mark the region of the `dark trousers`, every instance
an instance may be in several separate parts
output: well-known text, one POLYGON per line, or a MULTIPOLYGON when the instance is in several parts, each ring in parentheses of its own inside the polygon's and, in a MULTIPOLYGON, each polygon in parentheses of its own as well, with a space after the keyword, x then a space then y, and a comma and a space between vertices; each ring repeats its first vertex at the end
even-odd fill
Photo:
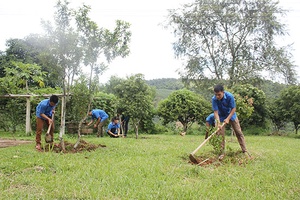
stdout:
POLYGON ((124 136, 127 136, 128 129, 129 119, 128 120, 124 120, 122 124, 122 128, 121 128, 120 132, 122 135, 124 130, 124 136))
POLYGON ((107 133, 110 137, 115 138, 119 137, 116 132, 117 132, 117 129, 116 128, 112 128, 111 130, 110 128, 110 132, 114 134, 112 136, 108 131, 107 133), (115 133, 116 133, 116 134, 115 135, 115 133))

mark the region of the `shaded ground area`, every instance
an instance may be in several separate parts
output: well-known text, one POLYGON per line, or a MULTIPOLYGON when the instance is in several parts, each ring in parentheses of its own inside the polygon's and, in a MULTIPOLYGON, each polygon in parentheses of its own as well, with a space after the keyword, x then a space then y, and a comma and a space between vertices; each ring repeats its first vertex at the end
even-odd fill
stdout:
POLYGON ((3 148, 13 146, 18 146, 18 145, 31 143, 34 141, 19 140, 4 139, 0 138, 0 148, 3 148))
POLYGON ((63 149, 61 145, 62 144, 57 144, 53 145, 47 144, 43 147, 41 151, 43 152, 47 152, 52 151, 58 153, 62 152, 63 153, 74 153, 86 151, 90 152, 95 150, 98 148, 103 148, 107 146, 105 145, 99 144, 95 144, 89 143, 83 140, 80 140, 80 142, 76 149, 74 149, 74 147, 75 143, 71 143, 66 141, 64 142, 65 150, 65 152, 63 149))
POLYGON ((197 165, 202 167, 215 166, 217 167, 226 164, 232 164, 237 165, 244 166, 253 160, 255 158, 252 156, 250 157, 246 155, 240 151, 236 151, 238 152, 229 152, 225 154, 224 158, 220 160, 218 156, 214 155, 208 155, 208 154, 200 156, 193 156, 197 159, 195 160, 189 160, 188 162, 194 165, 197 165))

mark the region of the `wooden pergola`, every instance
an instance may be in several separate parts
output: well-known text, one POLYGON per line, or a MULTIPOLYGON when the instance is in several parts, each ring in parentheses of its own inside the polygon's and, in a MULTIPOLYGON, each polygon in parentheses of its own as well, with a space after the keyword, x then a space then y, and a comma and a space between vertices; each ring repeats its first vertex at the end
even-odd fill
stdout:
MULTIPOLYGON (((69 95, 57 94, 45 94, 41 95, 29 94, 6 94, 4 95, 0 95, 0 98, 26 98, 26 133, 28 133, 32 132, 31 127, 31 122, 30 109, 31 111, 30 98, 33 97, 43 97, 47 98, 53 95, 55 95, 59 97, 62 97, 62 105, 64 105, 65 99, 66 96, 70 96, 69 95)), ((62 106, 62 112, 60 113, 64 113, 64 106, 62 106)), ((62 115, 61 118, 62 120, 62 115)))

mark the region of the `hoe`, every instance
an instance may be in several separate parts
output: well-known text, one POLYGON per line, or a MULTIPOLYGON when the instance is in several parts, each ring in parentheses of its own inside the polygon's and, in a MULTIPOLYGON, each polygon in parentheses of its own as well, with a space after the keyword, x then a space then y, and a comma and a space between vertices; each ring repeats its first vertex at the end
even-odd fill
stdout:
POLYGON ((223 123, 220 128, 219 128, 214 132, 206 139, 191 153, 190 153, 189 157, 191 161, 192 162, 196 164, 200 163, 199 162, 195 156, 196 152, 208 141, 209 141, 209 139, 222 129, 225 124, 226 123, 223 123))

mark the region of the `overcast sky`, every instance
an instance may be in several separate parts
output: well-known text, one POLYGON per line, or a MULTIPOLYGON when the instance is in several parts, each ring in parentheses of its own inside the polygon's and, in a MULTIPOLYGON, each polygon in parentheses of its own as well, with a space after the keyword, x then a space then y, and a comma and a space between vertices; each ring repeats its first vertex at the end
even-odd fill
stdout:
MULTIPOLYGON (((174 54, 171 43, 175 41, 171 30, 166 30, 159 24, 166 21, 167 9, 178 8, 184 3, 192 1, 193 0, 70 0, 71 6, 76 8, 84 2, 88 5, 92 5, 91 17, 99 26, 107 28, 113 28, 115 20, 120 19, 131 23, 132 38, 130 46, 131 54, 125 58, 118 58, 111 63, 108 70, 101 76, 101 82, 106 82, 112 74, 121 77, 125 77, 132 74, 140 73, 144 74, 146 79, 163 78, 179 78, 178 70, 183 70, 182 61, 174 58, 174 54)), ((49 20, 53 20, 54 6, 57 0, 0 0, 0 22, 1 26, 0 37, 0 50, 5 50, 5 40, 12 38, 23 38, 31 33, 41 33, 42 29, 40 23, 41 19, 49 20)), ((288 26, 289 36, 279 42, 283 44, 287 44, 294 43, 293 48, 293 52, 295 64, 300 66, 300 28, 299 24, 300 18, 300 0, 281 0, 280 4, 282 8, 290 10, 284 21, 288 26)), ((300 76, 300 71, 298 67, 298 73, 300 76)))

